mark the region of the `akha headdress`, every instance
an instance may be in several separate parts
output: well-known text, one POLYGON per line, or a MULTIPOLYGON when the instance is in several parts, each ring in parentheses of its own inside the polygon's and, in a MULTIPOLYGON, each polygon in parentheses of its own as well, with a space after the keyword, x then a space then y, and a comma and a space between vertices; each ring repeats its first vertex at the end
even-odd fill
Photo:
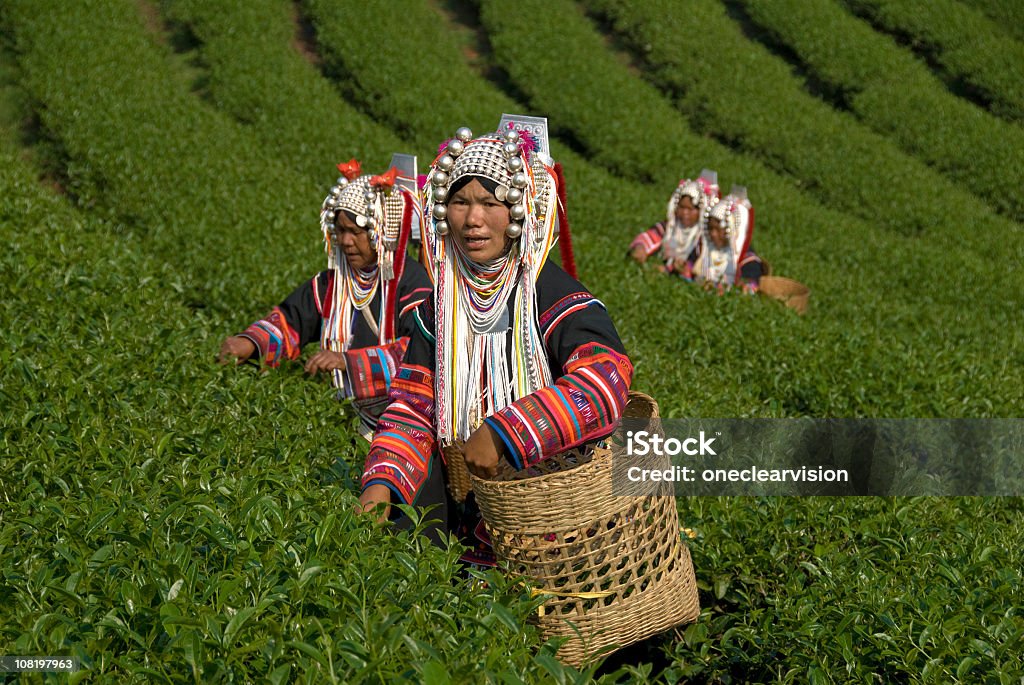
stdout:
POLYGON ((746 197, 745 189, 735 187, 732 192, 719 201, 708 211, 706 225, 712 217, 723 224, 730 244, 738 255, 743 255, 748 250, 753 230, 753 209, 746 197))
POLYGON ((322 204, 320 221, 330 268, 335 266, 339 258, 333 247, 333 236, 337 211, 349 211, 353 216, 358 227, 366 229, 377 254, 377 261, 382 279, 389 281, 401 275, 395 271, 396 253, 400 242, 407 243, 415 225, 420 221, 419 203, 416 194, 405 188, 396 186, 397 170, 393 167, 383 175, 361 175, 361 164, 354 159, 337 165, 341 175, 322 204))
POLYGON ((746 197, 745 189, 735 187, 733 192, 723 198, 710 209, 707 215, 702 242, 701 252, 694 269, 695 276, 704 280, 730 285, 734 284, 739 271, 739 267, 748 250, 753 230, 753 209, 746 197), (711 219, 718 220, 725 230, 728 245, 724 248, 715 247, 708 234, 711 219))
POLYGON ((704 169, 697 179, 682 179, 679 183, 668 201, 665 227, 666 231, 663 241, 663 251, 667 261, 685 260, 697 245, 700 239, 703 221, 709 209, 719 198, 720 192, 715 171, 704 169), (683 197, 690 197, 692 204, 699 210, 699 218, 695 225, 688 227, 683 226, 676 215, 677 208, 683 197))

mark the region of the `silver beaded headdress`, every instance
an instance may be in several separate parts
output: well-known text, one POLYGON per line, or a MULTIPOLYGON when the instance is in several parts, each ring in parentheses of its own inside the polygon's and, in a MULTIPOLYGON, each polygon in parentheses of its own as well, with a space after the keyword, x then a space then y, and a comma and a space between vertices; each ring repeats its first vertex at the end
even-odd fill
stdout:
POLYGON ((397 170, 393 167, 384 175, 360 175, 361 167, 357 160, 353 159, 346 163, 339 164, 338 168, 342 173, 323 202, 320 215, 321 228, 329 257, 329 269, 337 265, 339 257, 334 251, 332 238, 338 211, 352 212, 356 225, 367 229, 370 240, 376 251, 382 278, 389 281, 395 277, 394 259, 403 233, 411 232, 412 224, 418 224, 420 215, 416 194, 404 188, 396 187, 397 170))
POLYGON ((738 189, 734 187, 733 191, 718 202, 708 211, 705 231, 709 230, 710 219, 717 219, 723 226, 730 244, 737 253, 745 252, 749 244, 752 232, 751 212, 753 208, 746 196, 745 189, 738 189))
POLYGON ((667 208, 667 219, 669 226, 673 223, 678 204, 684 196, 690 197, 693 205, 699 209, 703 218, 712 205, 720 198, 720 191, 717 180, 717 172, 704 168, 697 179, 682 179, 670 198, 667 208))
POLYGON ((442 236, 448 233, 447 204, 452 184, 467 176, 480 176, 496 183, 495 196, 498 200, 509 204, 511 221, 505 233, 514 240, 522 234, 525 220, 532 219, 532 223, 543 222, 547 218, 554 189, 554 178, 538 155, 534 154, 536 146, 531 135, 515 130, 514 125, 503 132, 492 132, 475 139, 470 129, 463 127, 457 130, 455 137, 444 144, 428 178, 431 187, 428 194, 432 200, 431 215, 435 232, 442 236))
POLYGON ((702 225, 710 206, 719 198, 719 188, 717 182, 717 172, 705 168, 697 179, 682 179, 669 199, 666 210, 665 234, 662 244, 662 252, 668 264, 687 259, 692 251, 699 243, 702 225), (688 227, 684 226, 676 215, 677 209, 683 197, 689 197, 699 213, 697 224, 688 227))

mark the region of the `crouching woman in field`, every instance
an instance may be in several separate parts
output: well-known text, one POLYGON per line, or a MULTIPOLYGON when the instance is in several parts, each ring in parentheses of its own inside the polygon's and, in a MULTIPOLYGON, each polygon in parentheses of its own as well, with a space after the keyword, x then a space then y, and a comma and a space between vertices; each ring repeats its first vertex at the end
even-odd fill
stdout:
POLYGON ((390 504, 439 505, 431 517, 441 521, 430 533, 435 540, 441 529, 460 530, 471 549, 465 561, 492 565, 494 561, 472 496, 458 512, 446 498, 441 450, 463 440, 465 465, 476 477, 495 477, 501 459, 520 470, 568 449, 609 436, 624 408, 633 368, 603 304, 547 257, 556 239, 557 188, 551 162, 527 133, 513 128, 475 138, 463 127, 433 163, 423 212, 430 215, 424 245, 435 280, 433 296, 416 312, 418 325, 391 392, 392 403, 380 419, 365 465, 361 500, 365 511, 384 504, 384 516, 401 519, 390 504))
POLYGON ((666 220, 658 223, 636 236, 630 245, 630 255, 642 264, 657 253, 665 272, 682 274, 688 258, 700 242, 704 214, 718 200, 720 195, 715 172, 706 170, 696 180, 686 179, 681 180, 668 201, 666 220))
POLYGON ((730 194, 713 206, 708 214, 700 242, 691 254, 682 272, 683 276, 707 287, 722 291, 733 286, 741 286, 745 292, 756 292, 763 272, 763 262, 750 246, 753 229, 753 211, 749 204, 742 196, 730 194))
POLYGON ((337 165, 343 174, 321 205, 321 228, 328 255, 328 268, 301 285, 266 317, 250 325, 244 332, 224 339, 220 351, 220 363, 240 362, 256 357, 268 366, 277 367, 283 359, 297 359, 305 345, 319 339, 320 349, 304 365, 308 373, 328 372, 340 396, 351 397, 361 419, 363 434, 369 438, 383 409, 387 406, 390 381, 398 368, 415 325, 412 313, 430 294, 431 285, 423 267, 405 254, 413 225, 419 223, 421 215, 417 196, 395 185, 395 169, 382 176, 361 175, 357 160, 337 165))

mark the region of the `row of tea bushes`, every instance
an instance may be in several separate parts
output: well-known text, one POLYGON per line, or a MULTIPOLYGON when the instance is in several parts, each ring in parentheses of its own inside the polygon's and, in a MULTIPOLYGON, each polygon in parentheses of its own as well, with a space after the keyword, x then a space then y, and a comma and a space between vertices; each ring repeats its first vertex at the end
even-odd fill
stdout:
POLYGON ((1024 130, 950 93, 919 60, 893 43, 890 37, 878 34, 866 22, 851 15, 834 0, 738 0, 751 22, 795 54, 804 68, 828 90, 839 106, 849 109, 874 130, 894 139, 899 145, 986 200, 995 209, 1018 221, 1024 219, 1024 197, 1005 189, 1024 186, 1024 169, 1016 161, 1016 151, 1024 148, 1024 130))
POLYGON ((951 0, 939 0, 927 3, 916 3, 905 0, 843 0, 853 12, 870 20, 873 25, 910 43, 916 52, 923 52, 928 59, 940 65, 947 77, 988 103, 986 107, 999 116, 1020 123, 1024 118, 1024 77, 1019 68, 1024 61, 1024 44, 1006 35, 1000 26, 981 12, 951 0))
MULTIPOLYGON (((132 5, 84 2, 60 10, 67 20, 53 30, 35 3, 5 3, 3 14, 24 74, 23 85, 33 99, 43 134, 53 141, 58 155, 50 162, 63 170, 65 187, 80 205, 122 220, 148 249, 187 273, 183 299, 199 306, 225 310, 237 303, 236 293, 246 291, 264 301, 266 284, 278 293, 294 285, 295 274, 286 266, 272 272, 258 272, 256 265, 281 252, 281 240, 318 199, 317 184, 292 172, 250 139, 240 124, 207 106, 191 92, 191 84, 174 68, 170 48, 149 33, 132 5)), ((310 242, 309 255, 320 251, 310 242)))
MULTIPOLYGON (((293 6, 269 0, 258 0, 235 5, 188 0, 174 0, 164 4, 172 25, 187 29, 199 43, 196 50, 207 77, 203 90, 215 106, 246 124, 260 144, 301 175, 319 182, 324 192, 338 175, 334 164, 356 157, 368 174, 383 171, 393 152, 416 153, 389 128, 366 116, 340 95, 336 86, 315 67, 316 53, 303 55, 296 47, 296 19, 293 6)), ((317 240, 319 203, 310 207, 308 227, 311 243, 317 240)))

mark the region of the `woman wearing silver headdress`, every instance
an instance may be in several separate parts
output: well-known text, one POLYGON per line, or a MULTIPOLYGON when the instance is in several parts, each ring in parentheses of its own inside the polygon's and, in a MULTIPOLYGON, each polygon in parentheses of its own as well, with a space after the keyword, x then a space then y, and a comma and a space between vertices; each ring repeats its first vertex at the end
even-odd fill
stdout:
MULTIPOLYGON (((465 466, 478 477, 493 477, 502 458, 519 470, 574 447, 597 441, 610 434, 622 412, 633 369, 603 304, 547 257, 556 238, 557 184, 551 161, 526 131, 514 127, 476 138, 465 127, 443 146, 431 169, 424 207, 430 218, 423 245, 434 280, 433 296, 418 312, 419 330, 410 343, 406 359, 392 387, 392 403, 380 420, 364 469, 362 502, 367 510, 378 504, 440 504, 441 524, 447 527, 441 447, 464 441, 465 466)), ((484 564, 493 560, 485 540, 467 560, 484 564)), ((470 498, 464 520, 474 521, 475 506, 470 498)))
POLYGON ((715 179, 716 173, 705 170, 696 180, 682 179, 668 201, 666 219, 636 236, 630 245, 630 255, 642 263, 656 253, 660 253, 666 271, 673 273, 683 273, 687 259, 699 243, 703 224, 702 220, 708 209, 719 199, 719 188, 715 179))
POLYGON ((328 268, 300 286, 264 318, 250 325, 244 332, 223 340, 219 361, 240 363, 256 357, 269 367, 277 367, 283 359, 297 359, 305 345, 318 340, 321 348, 307 361, 305 368, 308 373, 328 372, 340 396, 352 398, 363 425, 364 436, 369 437, 381 412, 387 406, 390 381, 400 364, 414 324, 412 313, 427 297, 432 287, 423 267, 405 254, 413 225, 421 223, 419 202, 415 194, 395 185, 395 169, 381 176, 361 175, 357 160, 337 165, 342 175, 321 206, 321 230, 328 255, 328 268))
POLYGON ((682 275, 708 287, 716 287, 721 290, 740 284, 746 292, 756 292, 763 272, 762 260, 751 247, 751 239, 753 231, 753 210, 749 202, 742 196, 730 194, 714 205, 708 213, 699 246, 692 252, 682 275))

